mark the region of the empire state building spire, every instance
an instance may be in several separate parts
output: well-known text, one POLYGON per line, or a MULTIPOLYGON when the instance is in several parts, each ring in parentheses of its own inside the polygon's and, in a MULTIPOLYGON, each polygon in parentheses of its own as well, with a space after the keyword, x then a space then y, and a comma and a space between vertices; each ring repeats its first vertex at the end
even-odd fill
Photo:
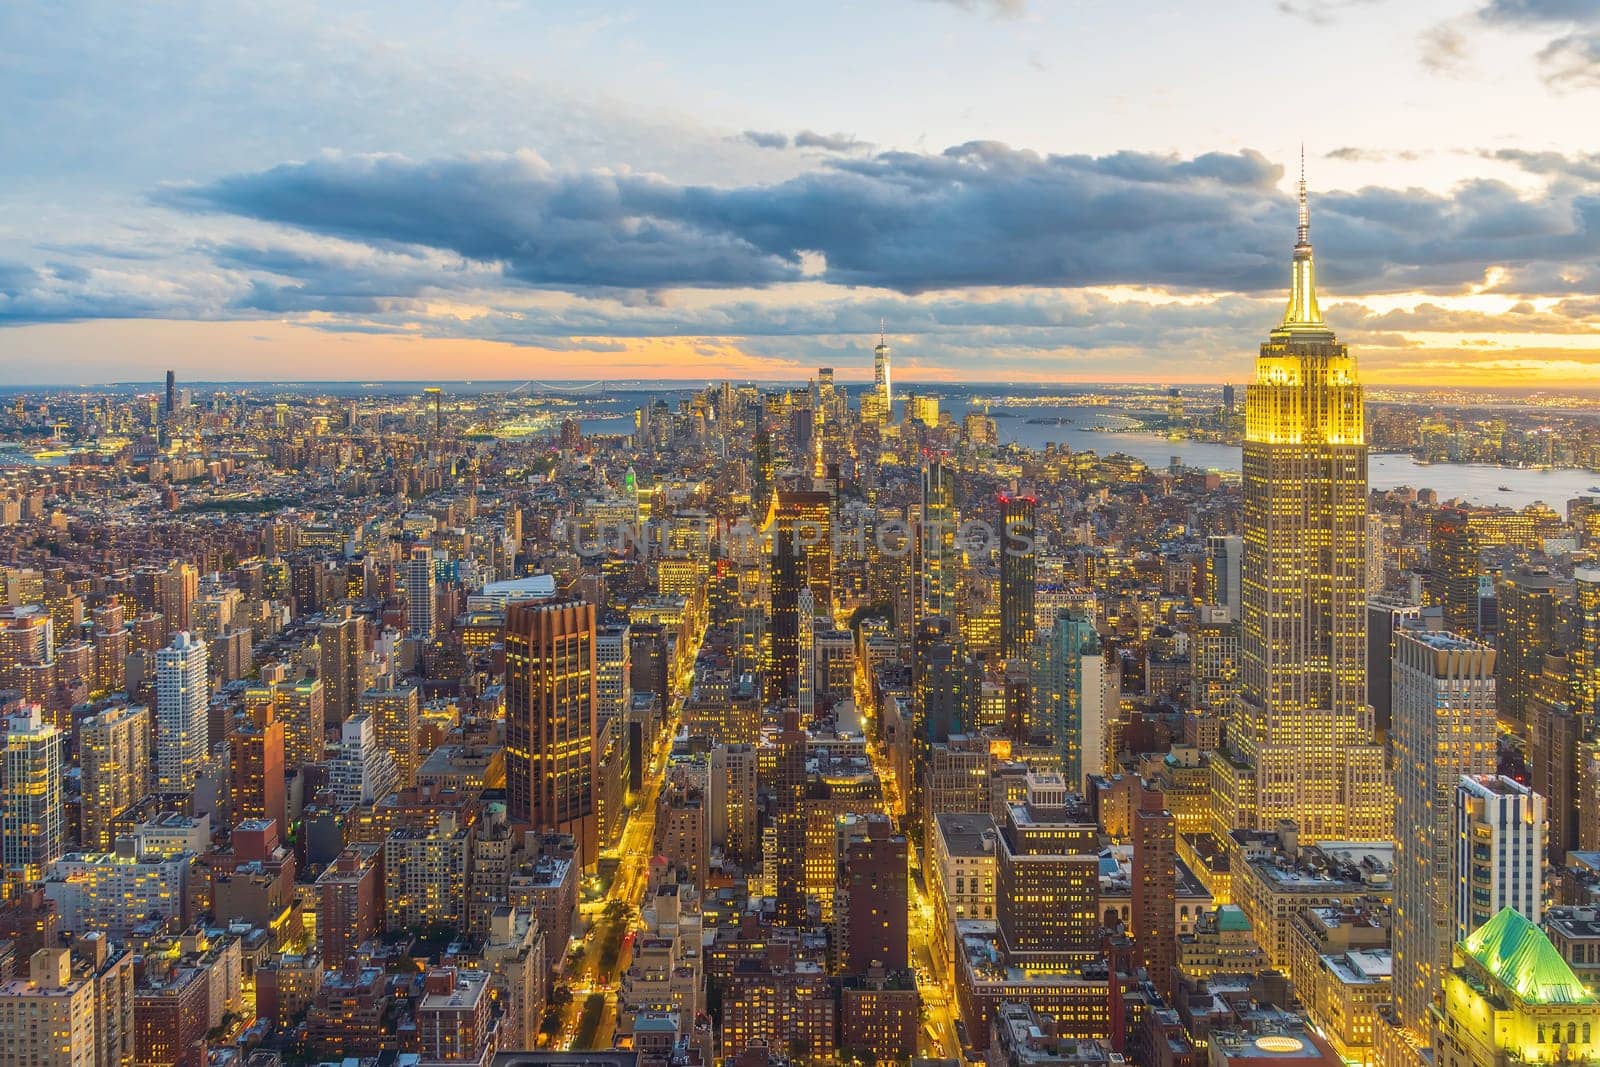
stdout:
POLYGON ((1310 332, 1328 333, 1316 299, 1313 249, 1309 237, 1309 215, 1304 155, 1302 147, 1301 171, 1298 187, 1298 216, 1297 241, 1294 248, 1290 296, 1280 330, 1298 333, 1310 332))
POLYGON ((1254 382, 1247 387, 1241 480, 1243 546, 1237 706, 1227 734, 1228 755, 1215 764, 1218 811, 1224 825, 1272 828, 1284 819, 1295 821, 1303 840, 1375 840, 1392 835, 1394 811, 1383 746, 1375 743, 1371 708, 1367 705, 1366 560, 1368 473, 1363 394, 1354 357, 1323 322, 1315 297, 1306 195, 1302 177, 1290 301, 1283 321, 1260 347, 1254 382))

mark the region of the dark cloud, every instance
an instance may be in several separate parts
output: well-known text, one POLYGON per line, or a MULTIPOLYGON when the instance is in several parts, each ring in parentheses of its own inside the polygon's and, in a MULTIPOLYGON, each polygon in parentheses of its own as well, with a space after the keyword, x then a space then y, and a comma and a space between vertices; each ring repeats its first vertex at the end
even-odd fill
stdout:
MULTIPOLYGON (((395 257, 422 248, 499 271, 508 283, 573 291, 756 287, 806 279, 914 293, 967 287, 1141 285, 1205 291, 1266 292, 1283 287, 1293 205, 1278 187, 1282 169, 1254 152, 1204 154, 1190 159, 1126 152, 1103 156, 1046 156, 993 142, 973 142, 932 154, 897 151, 837 159, 776 184, 717 187, 676 184, 659 177, 614 171, 556 172, 530 153, 418 161, 397 157, 329 157, 162 192, 162 202, 192 210, 228 213, 371 246, 395 257)), ((1350 291, 1449 290, 1481 281, 1485 270, 1592 269, 1600 255, 1600 200, 1580 193, 1528 196, 1499 181, 1471 181, 1448 193, 1374 187, 1314 196, 1313 225, 1327 283, 1350 291)))
POLYGON ((1565 24, 1600 21, 1600 0, 1490 0, 1478 13, 1485 21, 1526 25, 1565 24))
POLYGON ((776 149, 788 148, 790 141, 788 135, 778 132, 751 130, 747 130, 739 134, 737 139, 761 148, 776 149))
POLYGON ((871 147, 865 142, 857 139, 850 135, 841 133, 824 134, 809 130, 803 130, 794 137, 794 145, 799 148, 817 148, 829 151, 842 152, 871 147))
POLYGON ((1548 85, 1561 91, 1600 87, 1600 31, 1582 28, 1600 24, 1600 0, 1489 0, 1476 14, 1486 23, 1527 28, 1565 28, 1569 31, 1551 40, 1538 51, 1536 57, 1548 85))
POLYGON ((1589 153, 1570 156, 1552 151, 1532 151, 1513 149, 1502 149, 1482 153, 1485 157, 1515 164, 1530 173, 1553 177, 1567 178, 1600 184, 1600 153, 1589 153))
POLYGON ((15 262, 0 261, 0 324, 9 325, 81 321, 95 319, 169 317, 205 319, 217 317, 220 311, 214 294, 172 283, 169 279, 154 276, 90 269, 78 263, 53 261, 35 267, 15 262))

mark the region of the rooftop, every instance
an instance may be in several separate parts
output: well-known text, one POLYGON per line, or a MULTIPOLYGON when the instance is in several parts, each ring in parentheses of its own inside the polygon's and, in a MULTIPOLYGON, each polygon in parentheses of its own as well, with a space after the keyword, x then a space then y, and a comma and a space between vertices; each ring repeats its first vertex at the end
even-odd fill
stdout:
POLYGON ((1600 998, 1586 988, 1542 931, 1519 912, 1507 906, 1460 944, 1462 950, 1521 999, 1533 1004, 1600 1004, 1600 998))

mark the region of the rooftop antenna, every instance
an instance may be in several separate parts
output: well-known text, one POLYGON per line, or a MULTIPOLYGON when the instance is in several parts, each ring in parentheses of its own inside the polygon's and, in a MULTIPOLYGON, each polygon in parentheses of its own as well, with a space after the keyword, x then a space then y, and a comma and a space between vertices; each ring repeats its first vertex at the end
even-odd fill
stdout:
POLYGON ((1309 247, 1309 214, 1308 210, 1305 153, 1304 145, 1302 141, 1300 164, 1300 176, 1298 186, 1298 234, 1297 247, 1309 247))

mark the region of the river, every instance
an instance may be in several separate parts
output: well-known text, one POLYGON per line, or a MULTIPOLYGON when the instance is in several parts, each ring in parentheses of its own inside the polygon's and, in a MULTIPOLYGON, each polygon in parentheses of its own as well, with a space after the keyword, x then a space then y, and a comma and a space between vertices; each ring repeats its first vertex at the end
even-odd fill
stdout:
MULTIPOLYGON (((1136 432, 1105 432, 1104 428, 1126 425, 1126 418, 1114 409, 1096 407, 1008 408, 1013 413, 995 420, 1000 440, 1039 449, 1049 442, 1063 444, 1075 451, 1092 450, 1103 456, 1118 451, 1138 458, 1153 467, 1166 467, 1174 456, 1185 466, 1239 474, 1242 454, 1237 446, 1183 439, 1171 440, 1162 435, 1136 432), (1028 421, 1043 418, 1072 419, 1068 424, 1041 424, 1028 421)), ((1369 486, 1379 490, 1407 487, 1434 489, 1442 499, 1460 498, 1474 504, 1522 507, 1540 500, 1561 512, 1568 498, 1589 494, 1589 486, 1600 485, 1600 473, 1579 469, 1524 469, 1453 463, 1424 464, 1405 454, 1372 454, 1369 463, 1369 486)))

